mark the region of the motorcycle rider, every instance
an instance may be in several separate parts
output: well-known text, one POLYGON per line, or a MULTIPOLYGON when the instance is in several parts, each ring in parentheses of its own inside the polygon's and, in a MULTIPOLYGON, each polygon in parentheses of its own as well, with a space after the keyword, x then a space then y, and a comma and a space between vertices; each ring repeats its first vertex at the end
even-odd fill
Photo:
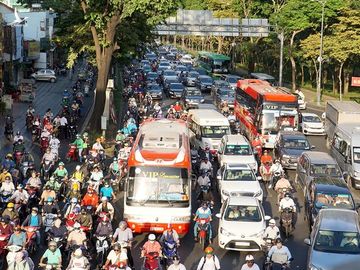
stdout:
POLYGON ((267 150, 264 150, 263 154, 262 155, 260 160, 262 164, 268 163, 272 163, 272 157, 269 155, 267 150))
POLYGON ((277 228, 276 223, 274 219, 270 219, 269 221, 269 225, 265 230, 263 234, 263 237, 264 239, 269 238, 273 240, 277 240, 275 239, 280 238, 280 231, 278 227, 277 228))
POLYGON ((79 161, 80 162, 82 162, 82 153, 84 142, 79 133, 78 135, 77 133, 75 141, 74 140, 73 144, 76 145, 79 161))
POLYGON ((40 177, 39 177, 37 172, 35 171, 34 171, 31 173, 31 177, 27 180, 26 185, 26 189, 27 189, 31 187, 39 189, 41 188, 42 184, 40 177))
POLYGON ((29 198, 29 195, 27 191, 25 190, 24 189, 22 184, 19 184, 17 187, 17 189, 10 198, 10 201, 14 201, 15 204, 22 204, 26 205, 29 198))
POLYGON ((304 100, 305 100, 305 96, 301 89, 299 88, 295 90, 295 92, 299 97, 299 99, 304 100))
POLYGON ((58 157, 58 151, 60 147, 60 141, 56 136, 52 135, 53 136, 50 136, 49 146, 51 150, 51 152, 56 156, 54 157, 58 157))
POLYGON ((205 255, 201 258, 197 267, 197 270, 219 270, 221 269, 219 260, 217 256, 213 254, 215 253, 214 252, 213 248, 209 246, 210 247, 205 248, 204 253, 205 251, 205 255))
POLYGON ((214 197, 212 193, 210 188, 211 186, 211 181, 208 175, 205 170, 202 170, 200 175, 197 180, 197 183, 199 191, 198 200, 209 201, 213 204, 214 202, 214 197), (208 187, 207 193, 207 197, 205 198, 202 196, 204 195, 201 189, 202 186, 204 186, 208 187))
POLYGON ((292 256, 288 248, 282 244, 282 240, 279 238, 275 240, 276 244, 277 245, 272 246, 269 251, 267 256, 267 260, 268 262, 270 261, 274 263, 278 263, 282 265, 285 264, 290 265, 290 262, 292 258, 292 256), (286 255, 287 259, 286 261, 279 259, 285 257, 282 255, 286 255), (276 255, 280 255, 281 256, 276 256, 276 255))
POLYGON ((160 244, 157 240, 156 242, 156 236, 153 234, 149 234, 148 239, 148 240, 143 246, 141 252, 141 257, 145 257, 146 255, 150 253, 157 252, 159 255, 160 258, 161 254, 161 249, 162 249, 160 244))
POLYGON ((81 183, 83 183, 84 178, 84 174, 81 170, 81 165, 77 165, 75 169, 74 173, 73 173, 71 178, 75 179, 81 183))
POLYGON ((128 227, 126 221, 122 221, 119 223, 119 227, 115 230, 113 237, 112 243, 116 243, 114 242, 121 243, 126 243, 127 256, 128 260, 128 265, 131 267, 135 266, 134 265, 132 256, 131 251, 131 247, 133 239, 133 234, 131 229, 129 228, 128 227))
POLYGON ((203 161, 206 158, 210 161, 214 160, 213 159, 213 157, 210 151, 210 149, 207 145, 204 149, 204 150, 200 148, 199 147, 199 151, 198 151, 201 158, 203 161))
POLYGON ((126 253, 121 251, 121 246, 119 243, 115 243, 113 248, 109 253, 107 257, 106 261, 102 269, 108 269, 108 266, 112 265, 116 265, 119 267, 126 262, 128 258, 127 257, 126 253))
POLYGON ((13 151, 14 153, 19 152, 24 153, 25 151, 25 147, 22 140, 20 139, 18 139, 14 144, 13 149, 13 151))
POLYGON ((10 176, 5 176, 5 179, 0 188, 0 194, 3 195, 8 194, 12 195, 14 193, 15 189, 15 187, 12 180, 10 176))
POLYGON ((54 164, 55 160, 55 157, 53 153, 52 153, 50 148, 47 148, 46 151, 43 156, 41 162, 42 164, 49 163, 54 164))
POLYGON ((230 110, 229 105, 228 107, 228 102, 226 101, 224 101, 222 105, 221 112, 222 114, 227 115, 229 114, 230 110))
POLYGON ((82 250, 79 248, 73 252, 73 256, 71 256, 71 258, 67 268, 65 269, 68 270, 77 269, 86 270, 90 270, 90 265, 89 261, 85 255, 84 257, 82 250))
POLYGON ((60 249, 57 247, 57 243, 54 241, 50 241, 48 245, 48 248, 43 255, 40 260, 39 266, 41 267, 45 267, 48 265, 53 265, 53 267, 55 266, 57 270, 59 270, 61 269, 62 261, 62 257, 60 249), (45 264, 45 260, 46 258, 46 262, 45 264))
POLYGON ((175 105, 173 107, 175 111, 175 113, 178 112, 178 113, 182 111, 183 110, 182 107, 178 101, 177 101, 175 105))
POLYGON ((58 202, 55 202, 53 197, 48 197, 46 202, 47 203, 43 205, 42 209, 42 213, 44 216, 48 214, 53 214, 57 213, 58 214, 60 213, 60 209, 57 203, 58 202))
POLYGON ((115 140, 116 142, 120 142, 118 141, 123 142, 125 140, 126 136, 125 136, 123 131, 122 130, 118 130, 117 133, 115 140))
POLYGON ((9 217, 0 217, 0 235, 11 235, 13 232, 13 226, 9 224, 10 222, 10 221, 9 217))
POLYGON ((14 231, 12 235, 11 235, 9 240, 7 246, 16 245, 25 248, 27 237, 26 238, 26 233, 22 231, 20 226, 18 225, 17 224, 14 228, 14 231))
POLYGON ((13 143, 15 144, 19 142, 21 140, 22 143, 24 141, 24 137, 21 135, 20 131, 17 131, 17 132, 13 139, 13 143))
POLYGON ((100 203, 95 212, 96 215, 100 214, 102 212, 106 212, 110 216, 110 220, 112 221, 114 216, 114 207, 108 202, 108 198, 104 196, 101 199, 101 205, 100 203))
POLYGON ((272 164, 270 168, 270 172, 272 176, 271 182, 270 185, 270 189, 271 187, 276 185, 273 180, 274 180, 273 178, 275 174, 277 174, 284 175, 284 171, 280 162, 280 160, 276 159, 274 163, 272 164))
POLYGON ((44 138, 48 140, 49 142, 49 138, 51 134, 46 128, 44 128, 41 133, 40 137, 41 139, 44 138))
MULTIPOLYGON (((33 227, 40 228, 42 225, 42 218, 37 207, 33 207, 31 210, 31 212, 25 219, 22 224, 23 227, 33 227)), ((39 228, 37 231, 36 229, 36 243, 39 247, 40 246, 41 236, 39 228)))
POLYGON ((48 232, 50 236, 54 238, 59 237, 64 239, 66 236, 68 232, 66 226, 63 225, 61 220, 60 218, 56 218, 53 225, 48 232))
POLYGON ((108 217, 107 216, 103 216, 96 229, 95 234, 97 236, 108 236, 110 240, 112 237, 113 232, 111 223, 108 221, 110 221, 108 217))
MULTIPOLYGON (((283 214, 283 210, 287 208, 290 208, 292 211, 292 220, 294 223, 296 212, 296 205, 294 201, 291 197, 289 193, 286 193, 283 199, 282 198, 279 204, 279 212, 281 212, 281 216, 283 214)), ((281 218, 280 219, 281 221, 281 218)))
POLYGON ((15 206, 13 202, 9 202, 6 207, 1 216, 4 218, 6 217, 6 216, 10 218, 11 222, 17 224, 17 223, 19 220, 19 215, 17 211, 15 210, 15 206))
POLYGON ((175 229, 174 230, 171 224, 168 224, 166 231, 165 229, 159 241, 161 243, 168 242, 172 242, 172 241, 176 242, 177 246, 181 245, 180 244, 180 241, 179 236, 175 229))
POLYGON ((94 209, 97 209, 99 200, 99 196, 98 195, 92 187, 89 187, 87 190, 87 191, 82 200, 81 205, 84 206, 90 206, 94 209))
POLYGON ((55 192, 49 185, 46 185, 45 184, 44 189, 41 195, 39 204, 41 205, 48 200, 49 197, 54 198, 56 197, 56 193, 55 192))
POLYGON ((102 170, 100 170, 99 166, 96 165, 94 166, 89 179, 88 181, 90 186, 91 185, 92 185, 94 189, 98 192, 99 192, 99 188, 100 184, 104 177, 102 170))
POLYGON ((180 260, 178 256, 174 256, 172 259, 173 264, 172 264, 166 269, 169 270, 186 270, 186 268, 181 262, 180 264, 180 260))
POLYGON ((230 123, 233 122, 237 121, 236 120, 236 116, 235 116, 233 111, 230 111, 230 113, 228 117, 227 118, 230 123))
MULTIPOLYGON (((13 160, 13 155, 10 153, 8 153, 5 158, 2 162, 1 165, 3 169, 3 173, 5 168, 6 172, 7 174, 9 170, 10 171, 15 168, 15 164, 16 165, 14 161, 13 160)), ((0 181, 1 183, 1 179, 0 181)))
POLYGON ((275 185, 275 190, 278 194, 278 203, 280 200, 282 195, 281 193, 284 189, 289 190, 292 188, 290 182, 284 176, 284 174, 283 173, 280 179, 279 179, 275 185))
POLYGON ((80 227, 85 227, 89 229, 90 231, 92 228, 93 222, 92 215, 87 211, 86 207, 82 206, 81 209, 80 216, 79 214, 76 218, 76 222, 77 222, 82 226, 80 227))
POLYGON ((209 158, 208 157, 204 157, 200 165, 200 171, 205 171, 206 173, 206 171, 210 173, 211 176, 213 168, 211 162, 209 162, 209 158))
POLYGON ((68 218, 69 214, 73 212, 76 207, 79 208, 80 208, 80 205, 78 203, 78 199, 76 198, 71 198, 70 201, 70 203, 66 209, 64 216, 66 218, 68 218))
POLYGON ((198 229, 199 225, 197 221, 197 219, 204 219, 208 220, 209 224, 208 229, 208 235, 209 243, 211 243, 212 239, 212 230, 211 226, 212 216, 211 210, 208 206, 208 204, 207 202, 203 202, 201 206, 201 207, 198 208, 195 214, 195 216, 193 220, 196 222, 194 226, 194 237, 196 242, 198 241, 198 237, 197 239, 198 233, 198 229))
POLYGON ((54 171, 53 176, 63 179, 67 179, 68 175, 68 172, 66 168, 65 169, 65 164, 62 162, 61 161, 58 165, 58 168, 54 171))
POLYGON ((246 255, 245 259, 245 263, 242 267, 241 270, 260 270, 259 266, 255 263, 254 262, 254 257, 250 254, 248 255, 246 255))
POLYGON ((73 227, 74 229, 69 233, 67 241, 67 248, 70 248, 76 245, 77 246, 85 246, 87 237, 86 236, 85 232, 82 231, 81 228, 80 224, 76 222, 73 227))
POLYGON ((111 199, 115 199, 115 194, 112 187, 110 185, 108 181, 105 182, 103 187, 101 187, 100 192, 100 196, 104 196, 108 198, 109 202, 111 199))
POLYGON ((99 138, 97 138, 95 143, 93 144, 92 149, 96 151, 100 154, 102 161, 105 157, 104 148, 101 143, 101 139, 99 138))

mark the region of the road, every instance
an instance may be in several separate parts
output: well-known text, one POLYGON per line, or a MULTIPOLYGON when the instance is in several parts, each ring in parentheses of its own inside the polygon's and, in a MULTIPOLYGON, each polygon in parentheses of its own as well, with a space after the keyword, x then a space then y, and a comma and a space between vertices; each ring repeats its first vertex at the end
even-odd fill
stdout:
MULTIPOLYGON (((290 250, 294 258, 292 265, 292 269, 305 270, 307 259, 307 247, 303 242, 304 238, 307 238, 309 234, 308 226, 304 218, 304 199, 303 192, 294 183, 295 175, 294 171, 288 171, 289 178, 296 190, 294 197, 299 209, 296 226, 292 236, 285 240, 285 244, 290 250)), ((215 253, 219 258, 221 262, 221 269, 240 269, 245 260, 245 256, 250 253, 246 252, 226 251, 219 248, 217 242, 217 236, 218 222, 215 216, 212 226, 215 237, 212 247, 215 249, 215 253)), ((200 258, 204 255, 199 245, 193 241, 192 227, 190 231, 181 241, 181 245, 179 249, 179 253, 181 260, 185 265, 187 269, 196 269, 200 258)), ((267 193, 265 190, 263 206, 266 214, 274 218, 279 224, 279 215, 276 204, 277 196, 274 192, 267 193)), ((133 256, 135 260, 136 269, 140 269, 142 262, 140 258, 140 249, 146 240, 147 234, 144 234, 135 236, 135 241, 133 247, 133 256)), ((316 147, 314 150, 328 152, 325 144, 325 140, 323 136, 308 136, 310 143, 316 147)), ((262 252, 249 252, 255 257, 255 261, 260 267, 263 265, 264 257, 262 252)), ((116 204, 117 217, 120 218, 123 212, 123 197, 121 196, 116 204)), ((312 107, 305 111, 316 113, 320 116, 323 111, 322 108, 312 107)), ((162 108, 167 107, 175 100, 164 99, 162 108)), ((219 211, 220 204, 219 199, 219 195, 215 190, 215 195, 218 200, 214 212, 219 211)), ((360 200, 360 192, 352 190, 356 200, 360 200)), ((211 96, 206 96, 206 103, 211 103, 211 96)), ((193 202, 193 213, 198 206, 193 202)))

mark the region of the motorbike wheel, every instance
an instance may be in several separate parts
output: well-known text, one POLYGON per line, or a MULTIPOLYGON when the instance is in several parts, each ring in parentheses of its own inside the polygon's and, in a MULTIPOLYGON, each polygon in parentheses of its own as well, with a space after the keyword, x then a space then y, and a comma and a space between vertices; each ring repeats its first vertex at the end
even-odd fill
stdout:
POLYGON ((202 250, 206 249, 205 248, 205 246, 206 238, 204 237, 199 237, 199 242, 202 250))

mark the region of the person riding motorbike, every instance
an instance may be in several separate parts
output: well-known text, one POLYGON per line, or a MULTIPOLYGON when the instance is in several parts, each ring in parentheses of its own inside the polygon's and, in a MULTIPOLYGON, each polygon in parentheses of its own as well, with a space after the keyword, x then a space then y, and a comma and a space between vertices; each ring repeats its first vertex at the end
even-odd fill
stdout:
POLYGON ((288 248, 282 244, 282 240, 279 238, 275 240, 276 244, 277 245, 272 246, 269 251, 267 257, 267 261, 270 262, 277 263, 282 265, 285 264, 290 265, 290 261, 292 260, 292 256, 288 248))
POLYGON ((269 238, 273 240, 277 240, 275 239, 280 238, 280 231, 278 227, 277 228, 276 223, 274 219, 270 219, 269 221, 269 225, 266 228, 263 234, 263 238, 265 239, 269 238))
POLYGON ((175 256, 171 258, 173 263, 168 267, 168 270, 186 270, 186 268, 181 262, 180 264, 180 260, 179 256, 175 256))
POLYGON ((248 255, 246 255, 245 259, 245 263, 241 268, 241 270, 260 270, 259 266, 254 262, 254 257, 250 254, 248 255))
POLYGON ((114 207, 108 202, 108 198, 104 196, 101 199, 101 203, 99 205, 96 209, 95 214, 99 214, 103 212, 108 213, 109 217, 110 215, 110 219, 112 222, 114 215, 114 207))
POLYGON ((99 191, 99 187, 104 177, 102 170, 100 170, 99 166, 94 166, 94 167, 91 173, 89 180, 88 179, 89 185, 91 185, 98 193, 99 191))
POLYGON ((201 158, 203 161, 206 158, 210 161, 214 160, 213 159, 212 152, 211 154, 210 149, 207 145, 204 149, 199 148, 199 151, 198 151, 201 158))
POLYGON ((97 236, 105 236, 109 237, 110 240, 112 237, 113 232, 111 223, 108 221, 110 221, 108 217, 107 216, 103 216, 96 229, 95 234, 97 236))
POLYGON ((60 218, 56 218, 53 225, 48 232, 50 237, 56 238, 57 237, 64 238, 66 237, 68 232, 66 226, 63 225, 61 220, 60 218))
POLYGON ((6 216, 9 217, 12 223, 17 223, 19 220, 19 213, 16 211, 15 206, 13 202, 9 202, 6 207, 4 211, 3 211, 1 215, 4 219, 6 216))
POLYGON ((271 177, 272 175, 269 188, 273 187, 271 186, 276 186, 275 177, 275 176, 277 177, 284 174, 285 173, 280 162, 280 160, 276 159, 274 163, 271 165, 270 169, 271 177))
POLYGON ((128 260, 128 265, 133 268, 134 264, 131 252, 131 247, 133 239, 133 234, 131 229, 129 228, 128 227, 126 221, 121 221, 119 224, 119 226, 115 231, 113 236, 112 243, 126 243, 126 252, 128 260))
POLYGON ((77 134, 76 137, 75 141, 71 144, 74 144, 76 147, 78 155, 79 162, 82 162, 82 154, 84 143, 83 139, 81 138, 80 134, 77 134))
POLYGON ((3 195, 7 194, 12 195, 14 192, 15 191, 15 187, 12 180, 10 176, 6 176, 5 179, 5 180, 2 184, 0 188, 0 194, 3 195))
POLYGON ((81 183, 83 183, 84 178, 84 174, 81 170, 81 166, 79 165, 77 165, 74 172, 73 173, 71 177, 71 178, 75 179, 81 183))
POLYGON ((61 179, 67 179, 68 177, 68 172, 66 168, 65 169, 65 164, 62 162, 61 161, 58 165, 58 168, 54 171, 53 176, 57 177, 61 179))
POLYGON ((20 131, 17 131, 17 132, 13 139, 13 143, 16 144, 20 139, 22 143, 24 141, 24 137, 21 135, 20 131))
POLYGON ((93 221, 92 215, 87 211, 87 207, 82 206, 81 209, 80 216, 79 214, 76 218, 76 222, 77 222, 82 226, 80 227, 85 227, 89 229, 90 230, 92 229, 93 221))
POLYGON ((282 174, 281 178, 276 182, 274 190, 278 193, 278 201, 279 201, 281 193, 284 189, 286 190, 290 190, 292 188, 290 182, 285 178, 284 174, 282 174))
POLYGON ((175 114, 177 112, 181 112, 183 109, 179 102, 177 101, 175 105, 173 107, 175 111, 175 114))
POLYGON ((230 112, 227 118, 230 123, 237 121, 236 120, 236 116, 235 116, 233 111, 230 111, 230 112))
POLYGON ((228 115, 230 111, 230 107, 229 109, 228 102, 226 101, 225 100, 222 104, 221 113, 225 115, 228 115))
MULTIPOLYGON (((1 167, 4 169, 2 170, 6 169, 6 172, 10 171, 15 168, 16 165, 14 161, 13 160, 13 155, 10 153, 8 153, 3 161, 2 160, 1 167)), ((1 179, 0 181, 1 183, 1 179)))
POLYGON ((41 195, 39 204, 41 205, 48 200, 49 197, 54 198, 56 197, 56 193, 55 193, 54 189, 51 188, 50 185, 46 185, 45 184, 44 189, 41 195))
POLYGON ((262 164, 268 163, 272 163, 272 157, 269 155, 267 150, 264 150, 263 154, 262 155, 260 160, 262 164))
POLYGON ((44 138, 48 140, 48 142, 51 134, 48 130, 44 128, 41 133, 40 138, 44 138))
POLYGON ((125 136, 123 131, 122 130, 118 130, 117 133, 116 138, 115 136, 115 141, 117 142, 121 141, 119 142, 123 142, 125 140, 126 136, 125 136))
POLYGON ((67 239, 67 247, 70 248, 74 246, 86 246, 86 242, 87 238, 85 232, 82 231, 79 223, 75 223, 73 227, 74 228, 73 231, 70 232, 67 239))
POLYGON ((177 246, 181 245, 180 244, 180 241, 179 236, 175 229, 174 230, 171 224, 168 224, 166 231, 165 229, 159 241, 161 243, 172 241, 176 242, 177 246))
POLYGON ((25 147, 23 141, 20 139, 15 142, 17 143, 14 143, 13 148, 14 155, 17 152, 24 153, 25 151, 25 147))
POLYGON ((55 155, 52 153, 50 148, 47 148, 46 151, 43 156, 41 160, 41 164, 48 163, 54 164, 55 162, 55 155))
POLYGON ((148 239, 148 240, 143 246, 141 250, 141 257, 145 257, 145 256, 150 253, 157 252, 161 257, 161 251, 162 249, 160 244, 157 240, 156 242, 156 238, 154 234, 149 234, 148 239))
POLYGON ((103 185, 105 186, 101 187, 100 192, 100 196, 104 196, 108 198, 109 201, 113 199, 115 199, 115 194, 112 187, 110 185, 108 181, 107 181, 103 183, 105 184, 103 185))
POLYGON ((10 198, 10 201, 12 201, 16 204, 21 204, 26 205, 28 201, 29 197, 29 195, 27 191, 24 188, 22 184, 18 184, 17 189, 10 198))
POLYGON ((12 234, 13 232, 13 227, 10 223, 10 221, 9 217, 0 217, 0 235, 8 235, 8 236, 12 234))
MULTIPOLYGON (((22 224, 23 227, 33 227, 40 228, 42 225, 43 224, 41 214, 40 216, 39 211, 37 207, 33 207, 31 210, 31 212, 25 219, 22 224)), ((36 243, 39 247, 41 240, 41 236, 40 229, 37 229, 36 232, 36 243)))
POLYGON ((71 258, 66 270, 71 270, 75 269, 80 270, 90 270, 90 263, 86 256, 84 256, 82 250, 79 248, 73 252, 73 256, 71 256, 71 258))
POLYGON ((211 210, 209 207, 207 202, 203 202, 201 206, 201 207, 198 208, 195 214, 195 216, 193 220, 196 222, 194 226, 194 235, 195 241, 198 241, 198 237, 197 239, 198 233, 198 229, 199 225, 197 221, 199 219, 204 219, 208 220, 209 224, 208 229, 208 235, 209 243, 211 243, 212 239, 212 230, 211 226, 212 216, 211 210))
POLYGON ((111 265, 115 265, 120 269, 124 269, 128 270, 128 268, 124 268, 123 266, 125 265, 126 267, 126 262, 128 259, 126 253, 122 251, 121 245, 119 243, 115 243, 113 248, 109 253, 106 259, 106 261, 102 269, 109 269, 107 268, 111 265))
POLYGON ((290 208, 292 210, 293 216, 292 220, 294 221, 294 216, 296 212, 296 205, 294 201, 291 197, 289 193, 286 193, 284 197, 285 198, 282 198, 279 204, 279 213, 280 211, 282 215, 283 210, 287 208, 290 208))
POLYGON ((57 137, 52 135, 53 136, 50 136, 49 146, 51 150, 52 153, 57 157, 59 156, 58 151, 60 147, 60 141, 57 137))
POLYGON ((43 205, 42 209, 42 213, 44 216, 48 214, 53 214, 55 213, 60 214, 60 209, 57 202, 56 203, 53 197, 48 197, 46 202, 47 203, 43 205))
POLYGON ((62 261, 62 255, 60 250, 57 246, 57 243, 54 241, 50 241, 48 245, 48 248, 43 255, 40 260, 39 266, 42 267, 46 267, 47 265, 51 265, 57 269, 55 270, 59 270, 61 269, 62 261))
POLYGON ((212 204, 214 204, 214 197, 211 191, 211 181, 206 171, 204 170, 202 170, 200 175, 197 180, 197 183, 199 195, 198 195, 197 199, 201 201, 208 201, 212 204), (202 191, 203 186, 207 187, 207 193, 206 191, 207 196, 205 197, 204 198, 204 194, 202 191))
POLYGON ((81 205, 84 206, 90 206, 94 209, 97 209, 99 200, 99 196, 98 195, 92 187, 89 187, 87 191, 82 200, 81 205))
POLYGON ((209 246, 210 247, 205 248, 204 253, 205 251, 205 255, 201 258, 197 267, 197 270, 220 270, 221 268, 220 263, 218 257, 214 254, 214 250, 213 248, 209 246))
POLYGON ((211 176, 212 174, 213 168, 211 162, 208 161, 210 160, 206 157, 205 157, 200 164, 200 169, 198 170, 203 171, 207 172, 206 171, 210 173, 211 176))
POLYGON ((64 216, 66 219, 69 215, 69 214, 73 212, 76 207, 80 208, 80 206, 78 202, 78 199, 76 198, 71 198, 70 201, 70 203, 66 209, 64 216))

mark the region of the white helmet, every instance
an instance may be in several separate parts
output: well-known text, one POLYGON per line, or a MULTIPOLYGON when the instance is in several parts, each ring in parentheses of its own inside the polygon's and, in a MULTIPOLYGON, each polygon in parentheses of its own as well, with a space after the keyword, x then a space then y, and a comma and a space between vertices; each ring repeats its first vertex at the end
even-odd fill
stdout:
POLYGON ((246 256, 245 261, 253 261, 254 259, 254 257, 253 256, 249 254, 249 255, 246 256))
POLYGON ((76 170, 80 170, 81 168, 80 164, 79 166, 78 164, 76 167, 76 170))
POLYGON ((276 223, 274 219, 270 219, 269 221, 269 225, 275 225, 276 223))
POLYGON ((156 239, 155 235, 154 234, 150 234, 148 237, 148 240, 153 241, 156 239))

